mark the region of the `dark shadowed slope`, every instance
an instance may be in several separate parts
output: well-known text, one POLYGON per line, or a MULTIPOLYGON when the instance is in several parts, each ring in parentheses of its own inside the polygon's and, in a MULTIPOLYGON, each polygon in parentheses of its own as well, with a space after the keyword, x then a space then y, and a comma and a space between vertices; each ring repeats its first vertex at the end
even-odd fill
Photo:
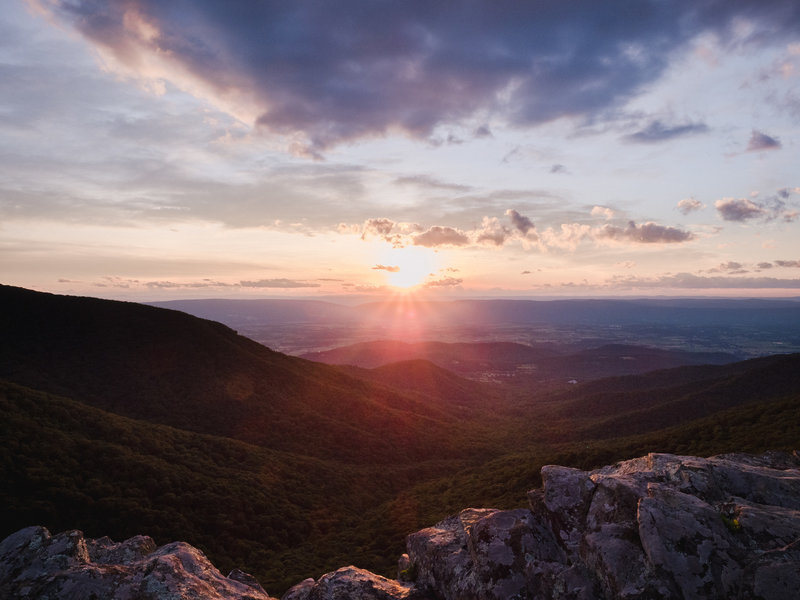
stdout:
POLYGON ((406 396, 349 375, 339 369, 280 354, 239 335, 219 323, 202 320, 182 313, 138 304, 46 294, 5 286, 0 287, 0 320, 0 377, 37 389, 74 398, 123 415, 216 435, 222 435, 267 447, 321 456, 360 461, 388 461, 451 454, 455 432, 447 421, 430 418, 430 399, 406 396))
POLYGON ((340 368, 360 378, 396 389, 402 389, 407 394, 418 395, 421 399, 430 398, 438 398, 437 407, 447 407, 448 413, 466 418, 488 417, 490 410, 502 415, 510 405, 503 391, 492 385, 466 379, 429 361, 420 359, 396 362, 372 369, 344 366, 340 368))
POLYGON ((741 406, 790 399, 800 402, 800 354, 764 357, 721 366, 682 367, 638 376, 610 378, 576 387, 568 392, 556 395, 538 405, 539 417, 545 416, 550 423, 570 422, 570 439, 613 438, 652 431, 686 423, 741 406))

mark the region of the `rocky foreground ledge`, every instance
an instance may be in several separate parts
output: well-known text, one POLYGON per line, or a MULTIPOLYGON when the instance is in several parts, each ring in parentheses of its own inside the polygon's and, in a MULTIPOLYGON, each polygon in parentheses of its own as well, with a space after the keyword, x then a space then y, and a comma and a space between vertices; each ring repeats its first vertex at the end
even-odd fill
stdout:
MULTIPOLYGON (((653 454, 589 472, 551 465, 542 469, 543 488, 529 492, 529 508, 513 510, 469 509, 407 537, 407 554, 400 559, 398 580, 390 580, 351 566, 300 583, 285 593, 282 600, 384 600, 639 599, 744 598, 782 600, 796 597, 800 588, 800 460, 796 454, 770 453, 759 457, 739 454, 703 458, 653 454)), ((88 599, 93 598, 270 600, 270 596, 247 574, 237 571, 224 578, 198 550, 180 541, 157 548, 151 539, 140 535, 118 544, 106 538, 91 540, 74 530, 53 536, 43 527, 28 527, 0 542, 0 598, 88 599)))

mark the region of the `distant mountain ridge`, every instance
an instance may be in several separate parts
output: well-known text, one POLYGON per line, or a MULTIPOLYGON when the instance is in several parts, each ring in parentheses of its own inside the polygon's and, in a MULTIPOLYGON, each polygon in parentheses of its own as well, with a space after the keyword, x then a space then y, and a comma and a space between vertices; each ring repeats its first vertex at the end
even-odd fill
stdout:
POLYGON ((635 323, 688 325, 697 324, 722 324, 729 325, 786 323, 800 315, 800 299, 621 299, 523 300, 505 299, 483 300, 476 299, 454 300, 421 300, 369 302, 352 306, 328 301, 265 299, 206 299, 153 302, 149 305, 177 310, 233 325, 256 321, 264 323, 313 323, 322 324, 366 322, 385 322, 390 319, 422 322, 428 325, 456 321, 466 324, 533 323, 559 324, 564 323, 635 323))
POLYGON ((513 342, 570 353, 607 344, 623 343, 662 348, 731 353, 741 359, 779 352, 800 352, 800 299, 626 299, 521 300, 505 299, 424 300, 410 296, 350 305, 318 300, 185 300, 154 303, 159 306, 181 310, 200 317, 222 322, 253 339, 273 348, 296 355, 377 340, 460 342, 513 342))
POLYGON ((548 349, 507 342, 446 343, 440 342, 425 342, 411 343, 393 340, 384 340, 356 344, 330 350, 303 354, 303 358, 329 364, 375 368, 395 362, 423 359, 463 376, 475 379, 485 379, 494 374, 505 379, 516 378, 522 384, 559 381, 596 379, 604 377, 644 373, 650 371, 689 365, 730 363, 738 359, 733 354, 659 349, 632 345, 612 344, 567 354, 548 349))

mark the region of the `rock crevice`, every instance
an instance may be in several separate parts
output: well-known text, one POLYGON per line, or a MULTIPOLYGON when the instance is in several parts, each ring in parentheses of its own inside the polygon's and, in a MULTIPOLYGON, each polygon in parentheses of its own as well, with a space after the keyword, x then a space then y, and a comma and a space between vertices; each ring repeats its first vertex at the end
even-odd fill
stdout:
MULTIPOLYGON (((407 537, 407 553, 400 559, 398 580, 391 580, 351 566, 302 582, 287 591, 282 600, 523 600, 546 599, 587 600, 631 600, 733 598, 785 600, 800 590, 800 460, 796 455, 770 453, 759 456, 735 454, 706 458, 652 454, 588 472, 554 465, 542 468, 543 487, 528 493, 529 507, 515 510, 468 509, 407 537)), ((172 599, 189 598, 271 600, 255 579, 239 570, 224 578, 198 550, 179 542, 157 548, 150 538, 138 536, 117 544, 107 538, 87 539, 77 530, 52 536, 43 527, 28 527, 0 542, 0 596, 19 598, 111 598, 172 599)))

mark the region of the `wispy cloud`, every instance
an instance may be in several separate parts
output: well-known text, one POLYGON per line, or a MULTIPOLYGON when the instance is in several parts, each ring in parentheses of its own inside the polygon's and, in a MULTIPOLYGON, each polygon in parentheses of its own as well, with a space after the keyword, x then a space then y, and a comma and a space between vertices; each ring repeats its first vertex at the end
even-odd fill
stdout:
POLYGON ((747 147, 747 152, 755 152, 759 151, 780 149, 782 145, 778 139, 759 131, 753 130, 747 147))
POLYGON ((709 131, 709 127, 703 123, 695 123, 691 122, 674 125, 668 125, 659 120, 654 120, 641 130, 623 137, 624 141, 636 143, 658 143, 672 140, 677 138, 706 133, 709 131))
POLYGON ((294 288, 312 288, 321 287, 320 284, 311 282, 294 280, 283 278, 276 278, 272 279, 264 279, 253 281, 240 281, 239 285, 242 287, 255 288, 281 288, 285 289, 294 288))
POLYGON ((689 273, 678 273, 652 277, 619 276, 609 279, 607 283, 608 287, 621 288, 637 288, 642 289, 651 288, 700 289, 800 289, 800 279, 783 279, 767 277, 713 276, 701 276, 689 273))
POLYGON ((429 175, 405 175, 395 179, 394 183, 398 185, 413 185, 428 190, 440 190, 464 193, 474 189, 468 185, 445 182, 429 175))
POLYGON ((682 214, 687 215, 693 212, 698 211, 704 208, 704 205, 699 201, 693 198, 684 198, 677 203, 677 208, 682 214))
POLYGON ((463 278, 455 278, 447 276, 441 278, 427 281, 423 285, 423 287, 428 288, 450 288, 460 286, 463 282, 463 278))

